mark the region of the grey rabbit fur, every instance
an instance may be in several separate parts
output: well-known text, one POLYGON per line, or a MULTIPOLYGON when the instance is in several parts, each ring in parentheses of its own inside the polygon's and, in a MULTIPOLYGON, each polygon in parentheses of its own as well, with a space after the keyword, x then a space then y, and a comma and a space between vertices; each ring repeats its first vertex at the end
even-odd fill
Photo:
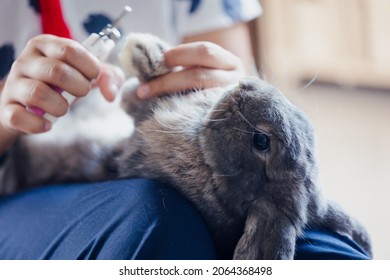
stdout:
MULTIPOLYGON (((141 177, 157 179, 170 185, 190 200, 202 215, 212 234, 218 251, 225 252, 227 244, 235 244, 233 259, 293 259, 297 237, 301 236, 305 227, 320 226, 350 237, 359 244, 371 255, 371 244, 365 228, 341 209, 336 203, 325 198, 318 182, 314 132, 308 118, 279 91, 260 78, 243 78, 239 83, 223 88, 216 88, 187 93, 171 94, 141 102, 135 93, 139 83, 137 79, 129 79, 121 90, 120 102, 115 105, 88 105, 87 101, 76 104, 70 113, 55 124, 56 129, 44 135, 24 136, 9 150, 7 158, 0 171, 1 194, 49 183, 80 181, 93 181, 120 178, 141 177), (82 127, 81 123, 93 120, 104 121, 110 113, 122 115, 109 124, 118 127, 119 136, 108 139, 104 128, 97 126, 107 138, 87 134, 82 127), (132 116, 133 123, 126 119, 128 115, 132 116), (66 134, 75 131, 72 137, 66 134), (83 116, 87 110, 90 116, 83 116)), ((135 74, 142 82, 173 70, 165 67, 162 53, 170 47, 158 38, 148 34, 129 34, 121 52, 120 59, 128 73, 135 74)))

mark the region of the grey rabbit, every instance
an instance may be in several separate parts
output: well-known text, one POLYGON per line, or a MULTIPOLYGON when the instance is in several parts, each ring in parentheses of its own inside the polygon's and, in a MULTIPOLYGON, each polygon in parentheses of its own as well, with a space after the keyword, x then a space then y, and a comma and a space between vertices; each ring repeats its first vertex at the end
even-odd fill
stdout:
MULTIPOLYGON (((135 79, 130 79, 121 89, 120 103, 108 109, 101 105, 79 103, 65 118, 54 125, 60 127, 46 135, 24 137, 12 147, 0 172, 1 192, 8 193, 23 188, 58 182, 106 180, 116 178, 142 177, 157 179, 170 185, 190 200, 202 215, 212 234, 218 251, 223 255, 228 249, 226 244, 235 244, 233 259, 293 259, 296 239, 301 236, 305 227, 320 226, 350 237, 359 244, 371 255, 371 244, 365 228, 347 214, 334 202, 327 199, 323 194, 317 178, 317 164, 315 150, 315 134, 308 118, 278 90, 259 78, 249 77, 232 86, 172 94, 140 102, 135 92, 140 83, 135 79), (121 115, 123 121, 110 124, 121 128, 118 138, 110 139, 89 136, 83 129, 77 129, 77 123, 88 120, 107 118, 110 111, 121 115), (69 130, 68 123, 76 130, 75 136, 64 138, 49 135, 69 130), (93 109, 90 117, 79 117, 89 105, 93 109), (97 112, 100 105, 105 113, 97 116, 97 112), (128 115, 132 117, 133 123, 127 119, 128 115)), ((166 69, 162 53, 170 47, 160 39, 149 34, 129 34, 119 56, 124 68, 144 82, 175 69, 166 69)))

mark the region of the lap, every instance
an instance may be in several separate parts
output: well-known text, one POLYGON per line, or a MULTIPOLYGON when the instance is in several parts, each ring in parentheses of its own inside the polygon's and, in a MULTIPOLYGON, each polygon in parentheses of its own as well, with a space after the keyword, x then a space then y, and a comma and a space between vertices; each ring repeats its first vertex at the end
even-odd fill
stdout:
MULTIPOLYGON (((0 259, 216 259, 217 257, 211 237, 201 217, 188 201, 171 189, 155 181, 143 179, 130 179, 96 183, 59 185, 40 188, 0 199, 0 259)), ((297 240, 295 259, 369 259, 363 250, 354 242, 348 238, 326 230, 327 229, 306 229, 303 236, 297 240)))
POLYGON ((131 179, 98 183, 61 185, 41 188, 16 195, 0 200, 0 259, 211 259, 216 257, 212 241, 207 229, 201 218, 189 203, 174 191, 155 181, 142 179, 131 179))
POLYGON ((366 252, 355 242, 347 236, 343 236, 324 228, 309 228, 304 231, 304 235, 297 240, 296 248, 297 248, 294 259, 301 260, 366 260, 370 259, 366 252))

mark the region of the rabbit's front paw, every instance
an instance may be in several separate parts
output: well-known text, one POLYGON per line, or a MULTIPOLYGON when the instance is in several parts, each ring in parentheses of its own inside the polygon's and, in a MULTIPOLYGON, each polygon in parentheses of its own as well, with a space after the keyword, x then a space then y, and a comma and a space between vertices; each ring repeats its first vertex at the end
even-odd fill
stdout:
POLYGON ((170 46, 159 38, 151 34, 137 33, 129 33, 127 36, 119 56, 122 66, 128 74, 137 76, 142 82, 150 80, 158 76, 165 74, 171 70, 165 66, 164 59, 164 52, 170 48, 170 46))

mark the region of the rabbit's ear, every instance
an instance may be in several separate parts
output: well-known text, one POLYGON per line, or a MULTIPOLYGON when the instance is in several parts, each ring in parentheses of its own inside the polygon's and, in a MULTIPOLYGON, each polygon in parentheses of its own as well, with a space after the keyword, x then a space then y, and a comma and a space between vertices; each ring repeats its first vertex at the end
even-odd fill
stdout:
POLYGON ((260 197, 252 206, 249 210, 243 234, 236 246, 234 254, 234 259, 293 259, 295 248, 295 244, 297 233, 295 228, 287 216, 281 211, 270 201, 264 197, 260 197))
POLYGON ((328 206, 326 214, 324 218, 323 225, 332 230, 340 234, 349 236, 351 238, 356 242, 372 257, 372 250, 370 237, 367 231, 364 226, 360 224, 360 222, 355 219, 347 214, 342 208, 342 207, 335 202, 328 199, 328 206))

